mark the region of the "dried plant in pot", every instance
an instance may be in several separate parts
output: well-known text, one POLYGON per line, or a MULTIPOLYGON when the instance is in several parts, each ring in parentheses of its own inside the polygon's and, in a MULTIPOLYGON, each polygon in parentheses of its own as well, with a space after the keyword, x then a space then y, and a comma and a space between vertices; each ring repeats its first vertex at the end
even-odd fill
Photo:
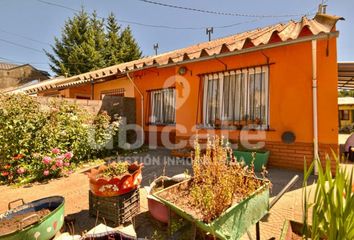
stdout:
POLYGON ((236 239, 240 238, 247 228, 258 221, 268 212, 269 204, 269 192, 270 182, 266 179, 260 179, 256 177, 253 166, 244 166, 233 157, 232 150, 224 140, 216 137, 212 141, 208 139, 205 154, 201 154, 200 148, 197 141, 195 145, 195 155, 193 159, 193 171, 194 175, 191 179, 158 192, 153 195, 159 199, 172 209, 173 211, 187 220, 195 223, 201 229, 212 234, 220 239, 236 239))
POLYGON ((87 174, 89 178, 90 185, 90 189, 92 193, 98 196, 106 197, 110 197, 124 194, 129 192, 137 188, 140 184, 142 180, 142 175, 141 170, 143 165, 136 162, 132 163, 124 162, 115 162, 108 165, 102 165, 96 169, 92 169, 90 173, 87 174))

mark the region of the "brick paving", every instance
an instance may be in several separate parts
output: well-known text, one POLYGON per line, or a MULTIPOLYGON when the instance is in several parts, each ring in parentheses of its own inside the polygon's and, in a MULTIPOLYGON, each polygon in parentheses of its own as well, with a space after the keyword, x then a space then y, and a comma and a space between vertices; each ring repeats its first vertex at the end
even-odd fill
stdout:
MULTIPOLYGON (((36 184, 26 187, 0 186, 0 212, 4 212, 7 208, 7 203, 12 200, 22 198, 27 202, 41 198, 56 195, 64 196, 66 201, 65 208, 65 213, 75 219, 75 233, 79 234, 95 226, 95 218, 89 217, 88 210, 88 190, 89 188, 87 176, 82 172, 77 172, 68 177, 54 180, 48 183, 40 184, 36 184)), ((302 191, 301 187, 302 181, 302 176, 301 172, 274 168, 269 168, 269 177, 273 185, 272 192, 272 196, 275 196, 295 174, 300 174, 300 179, 290 192, 286 193, 272 209, 266 221, 261 222, 261 239, 278 239, 282 226, 285 219, 290 219, 301 220, 302 216, 302 191)), ((163 149, 159 149, 154 151, 138 154, 133 157, 127 158, 130 160, 148 156, 148 160, 144 160, 145 166, 143 170, 143 182, 142 186, 148 185, 155 177, 160 175, 164 172, 169 176, 191 170, 189 161, 174 160, 169 158, 163 158, 169 156, 169 151, 163 149), (163 160, 167 160, 168 164, 164 167, 163 160)), ((167 227, 152 219, 147 211, 147 203, 145 190, 142 187, 140 191, 141 197, 141 212, 135 219, 133 223, 139 237, 149 239, 156 230, 164 234, 167 227)), ((250 226, 250 232, 255 240, 255 228, 250 226)), ((245 236, 244 239, 249 239, 245 236)))

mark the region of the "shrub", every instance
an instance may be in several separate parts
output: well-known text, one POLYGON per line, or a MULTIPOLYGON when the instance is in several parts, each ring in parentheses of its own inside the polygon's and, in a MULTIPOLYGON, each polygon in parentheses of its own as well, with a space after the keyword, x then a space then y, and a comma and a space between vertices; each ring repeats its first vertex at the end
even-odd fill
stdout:
MULTIPOLYGON (((0 95, 0 173, 1 171, 0 181, 11 182, 20 182, 25 175, 32 180, 39 180, 42 175, 37 172, 42 170, 38 164, 44 156, 56 148, 74 153, 71 162, 76 163, 87 160, 93 156, 99 156, 104 149, 104 144, 118 129, 119 125, 119 121, 113 121, 111 124, 111 118, 105 113, 101 113, 96 116, 89 114, 75 105, 62 100, 51 102, 47 108, 42 108, 35 98, 24 95, 0 95), (17 173, 17 169, 26 170, 22 174, 17 173)), ((47 177, 57 177, 62 173, 51 173, 47 177)))

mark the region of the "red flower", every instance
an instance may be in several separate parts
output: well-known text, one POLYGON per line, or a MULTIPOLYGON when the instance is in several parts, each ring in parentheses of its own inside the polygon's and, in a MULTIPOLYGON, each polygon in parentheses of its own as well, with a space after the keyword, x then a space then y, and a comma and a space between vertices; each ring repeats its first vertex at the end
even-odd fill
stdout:
POLYGON ((1 175, 4 176, 8 176, 9 174, 9 172, 8 172, 4 171, 6 172, 1 172, 1 175))
POLYGON ((14 156, 13 159, 16 160, 22 159, 24 156, 23 154, 18 154, 14 156))
POLYGON ((60 149, 58 148, 53 148, 52 151, 53 154, 59 154, 60 153, 60 149))
POLYGON ((8 169, 12 166, 9 164, 8 164, 4 166, 4 169, 8 169))

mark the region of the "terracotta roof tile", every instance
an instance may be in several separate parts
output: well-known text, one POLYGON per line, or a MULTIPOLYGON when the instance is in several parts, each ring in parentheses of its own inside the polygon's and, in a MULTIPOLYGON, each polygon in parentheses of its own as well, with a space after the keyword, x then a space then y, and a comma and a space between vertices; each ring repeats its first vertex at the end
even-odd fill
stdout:
POLYGON ((3 70, 8 70, 19 66, 20 65, 4 62, 0 62, 0 69, 3 70))
MULTIPOLYGON (((240 33, 206 42, 204 42, 181 49, 171 51, 154 56, 145 57, 141 59, 101 69, 65 79, 55 83, 54 85, 57 86, 71 82, 81 84, 83 79, 93 78, 93 79, 102 77, 101 73, 105 73, 104 77, 117 74, 118 69, 121 74, 127 71, 133 71, 152 66, 162 66, 173 63, 181 63, 185 61, 221 54, 228 52, 238 51, 247 48, 279 42, 283 42, 311 35, 317 35, 321 33, 329 33, 334 31, 336 23, 341 17, 322 14, 318 14, 312 19, 303 16, 300 21, 296 22, 292 20, 284 24, 277 24, 240 33)), ((31 88, 25 91, 36 90, 36 86, 32 86, 31 88)))

